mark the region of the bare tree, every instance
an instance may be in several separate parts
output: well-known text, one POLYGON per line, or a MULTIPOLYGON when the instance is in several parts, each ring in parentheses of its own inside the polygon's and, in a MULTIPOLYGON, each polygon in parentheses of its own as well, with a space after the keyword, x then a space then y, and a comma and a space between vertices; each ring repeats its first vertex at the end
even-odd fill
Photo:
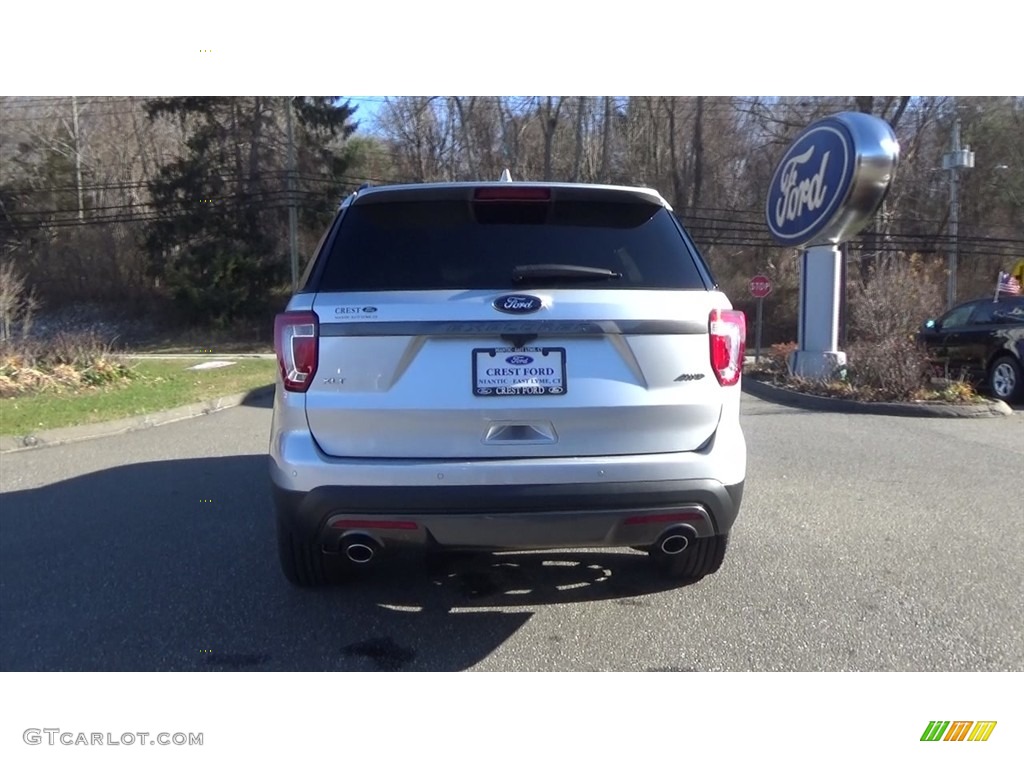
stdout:
POLYGON ((544 165, 543 170, 543 179, 548 180, 552 179, 552 156, 555 133, 558 127, 559 115, 565 97, 553 97, 549 96, 537 99, 544 143, 543 148, 544 165))
POLYGON ((581 96, 577 98, 575 144, 575 151, 572 176, 572 180, 576 182, 580 181, 585 140, 584 132, 585 120, 586 97, 581 96))
POLYGON ((606 183, 610 180, 610 158, 613 124, 613 109, 611 96, 604 96, 604 117, 602 125, 601 162, 598 176, 601 182, 606 183))
POLYGON ((479 178, 479 172, 477 164, 474 160, 476 153, 470 127, 477 98, 473 97, 466 99, 453 96, 452 101, 457 112, 461 131, 461 144, 466 160, 470 177, 479 178))

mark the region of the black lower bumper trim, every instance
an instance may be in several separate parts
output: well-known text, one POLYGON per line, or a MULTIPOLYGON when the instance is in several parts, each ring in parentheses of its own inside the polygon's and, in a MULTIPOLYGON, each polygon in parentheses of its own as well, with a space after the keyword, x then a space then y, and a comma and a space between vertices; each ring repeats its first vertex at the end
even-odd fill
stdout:
POLYGON ((274 498, 278 513, 296 533, 312 537, 317 537, 329 516, 340 514, 365 515, 492 515, 504 513, 555 513, 620 512, 627 514, 634 510, 669 509, 689 504, 699 504, 709 512, 717 534, 730 530, 738 514, 743 492, 743 481, 730 487, 709 479, 602 483, 475 486, 322 486, 307 492, 290 491, 273 486, 274 498))

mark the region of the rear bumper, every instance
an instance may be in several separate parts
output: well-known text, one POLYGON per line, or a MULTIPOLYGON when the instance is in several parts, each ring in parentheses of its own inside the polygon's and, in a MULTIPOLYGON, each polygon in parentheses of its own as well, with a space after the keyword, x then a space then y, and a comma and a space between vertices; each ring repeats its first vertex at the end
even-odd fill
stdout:
POLYGON ((325 551, 337 552, 342 535, 360 533, 375 539, 379 545, 455 548, 532 549, 568 547, 652 546, 668 528, 681 525, 691 528, 694 536, 703 537, 728 532, 737 517, 743 492, 743 482, 727 486, 711 479, 630 482, 471 486, 322 486, 307 492, 289 490, 273 485, 278 516, 300 537, 319 542, 325 551))
POLYGON ((649 546, 671 525, 687 525, 695 537, 723 534, 732 528, 740 508, 746 471, 746 448, 738 416, 738 395, 724 407, 721 421, 712 439, 699 450, 676 453, 545 458, 439 459, 338 458, 326 455, 310 436, 301 399, 278 388, 269 451, 269 471, 279 518, 294 535, 336 552, 342 534, 360 532, 385 545, 436 546, 456 548, 535 549, 564 547, 649 546))

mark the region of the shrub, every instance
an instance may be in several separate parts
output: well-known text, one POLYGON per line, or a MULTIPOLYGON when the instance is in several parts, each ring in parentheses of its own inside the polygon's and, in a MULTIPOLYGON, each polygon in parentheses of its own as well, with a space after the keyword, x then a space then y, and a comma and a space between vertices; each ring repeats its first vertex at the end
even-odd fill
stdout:
POLYGON ((782 373, 788 371, 788 363, 790 355, 798 348, 797 342, 786 342, 788 343, 774 344, 772 345, 769 352, 769 358, 773 366, 777 367, 782 373))
POLYGON ((866 283, 851 290, 848 303, 849 321, 849 337, 851 341, 881 342, 898 337, 906 338, 916 333, 922 322, 942 309, 944 293, 944 273, 938 264, 928 265, 916 254, 901 260, 892 260, 873 269, 866 283))
POLYGON ((84 387, 97 386, 134 378, 135 373, 125 360, 111 351, 111 345, 95 333, 69 333, 63 332, 46 341, 19 339, 0 342, 0 396, 5 397, 42 391, 76 390, 84 387))
POLYGON ((866 283, 852 293, 849 304, 851 342, 847 348, 848 363, 844 374, 853 387, 873 390, 876 396, 901 400, 914 398, 929 382, 930 368, 925 354, 914 339, 922 320, 934 315, 943 306, 943 274, 937 265, 927 265, 917 254, 905 259, 884 262, 872 271, 866 283))
POLYGON ((905 400, 914 398, 920 390, 928 384, 930 377, 930 367, 923 352, 912 338, 900 335, 876 341, 863 341, 852 343, 847 351, 848 362, 845 373, 847 381, 856 388, 868 388, 887 399, 905 400))
MULTIPOLYGON (((764 351, 756 364, 750 367, 750 371, 777 377, 788 375, 788 358, 790 353, 798 347, 795 341, 781 344, 774 344, 764 351)), ((749 348, 746 353, 750 354, 749 348)))

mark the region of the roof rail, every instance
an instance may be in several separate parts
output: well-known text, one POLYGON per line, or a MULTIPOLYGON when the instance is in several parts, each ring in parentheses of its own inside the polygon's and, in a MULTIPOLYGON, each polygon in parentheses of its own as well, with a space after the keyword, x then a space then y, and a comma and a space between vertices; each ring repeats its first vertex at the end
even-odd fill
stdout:
POLYGON ((499 179, 500 182, 511 182, 512 180, 510 172, 507 167, 502 173, 499 179))

